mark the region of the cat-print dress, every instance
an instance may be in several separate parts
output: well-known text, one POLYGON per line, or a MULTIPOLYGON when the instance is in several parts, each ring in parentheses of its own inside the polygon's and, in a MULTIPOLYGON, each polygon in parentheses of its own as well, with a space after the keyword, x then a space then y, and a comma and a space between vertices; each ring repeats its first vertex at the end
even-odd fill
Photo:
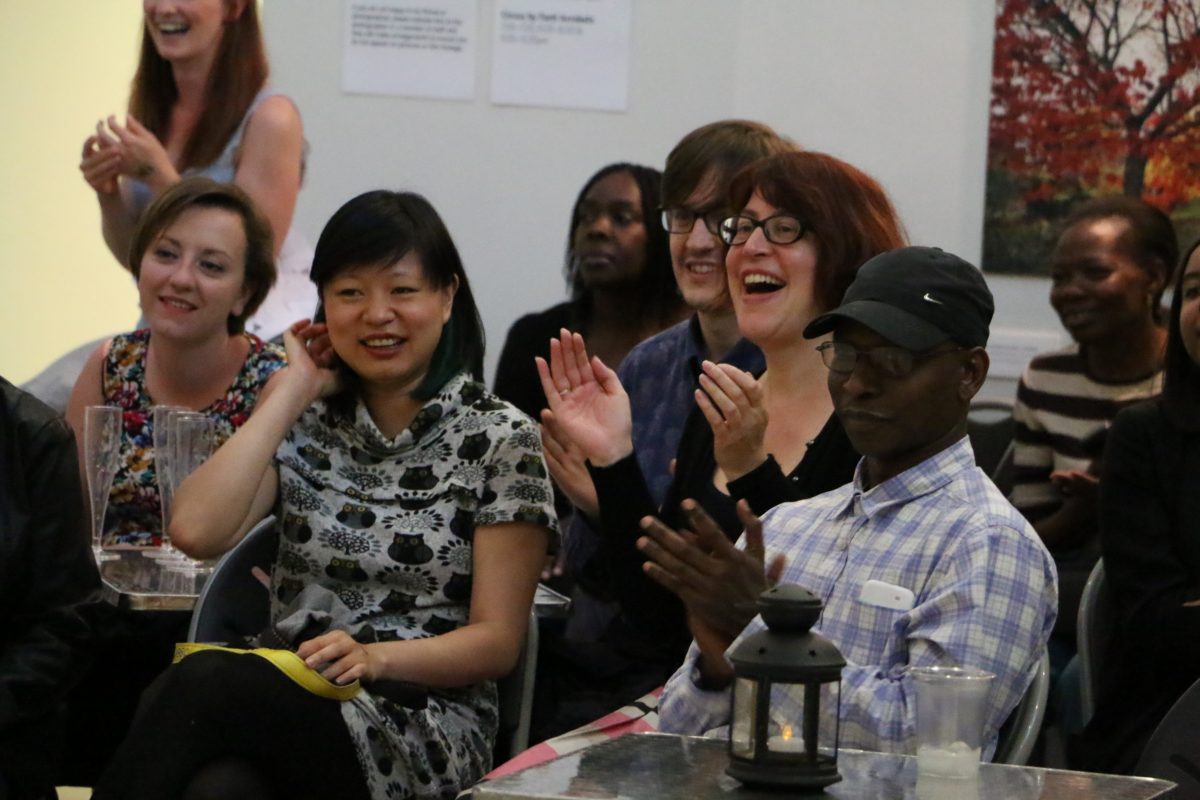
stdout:
MULTIPOLYGON (((280 547, 272 577, 272 618, 276 617, 306 584, 317 583, 336 593, 361 621, 370 623, 381 641, 430 637, 467 623, 471 590, 473 533, 477 527, 524 520, 557 531, 552 492, 543 461, 538 428, 529 418, 464 375, 458 375, 424 406, 407 430, 390 440, 381 434, 360 401, 352 418, 334 423, 325 403, 319 402, 305 412, 276 452, 280 478, 280 547)), ((451 797, 478 779, 488 770, 497 723, 496 687, 491 682, 453 690, 432 690, 427 710, 412 711, 364 691, 342 706, 342 715, 356 745, 367 782, 374 798, 451 797)))

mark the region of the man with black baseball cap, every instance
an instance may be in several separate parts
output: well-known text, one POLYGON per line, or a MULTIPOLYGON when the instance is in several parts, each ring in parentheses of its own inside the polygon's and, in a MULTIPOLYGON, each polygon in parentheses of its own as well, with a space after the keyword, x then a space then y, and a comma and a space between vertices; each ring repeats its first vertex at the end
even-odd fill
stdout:
MULTIPOLYGON (((827 725, 840 707, 840 746, 912 753, 915 722, 910 666, 970 666, 993 672, 985 729, 989 756, 1000 726, 1019 701, 1043 655, 1057 609, 1057 580, 1052 560, 1031 527, 976 465, 966 433, 966 410, 988 373, 986 346, 994 302, 981 273, 966 261, 933 247, 907 247, 879 255, 862 266, 838 307, 813 321, 804 332, 807 338, 827 337, 820 345, 835 410, 862 459, 851 484, 808 500, 777 506, 759 520, 743 508, 745 550, 730 546, 697 506, 689 512, 696 536, 693 541, 649 519, 640 545, 650 561, 647 571, 685 600, 695 639, 683 665, 668 682, 660 706, 661 728, 682 733, 707 733, 728 725, 731 667, 724 654, 732 644, 764 627, 760 618, 751 619, 738 637, 722 636, 711 619, 749 598, 766 586, 764 552, 772 555, 771 578, 803 586, 820 595, 825 607, 817 629, 835 643, 845 656, 840 703, 821 704, 827 725)), ((786 695, 773 701, 781 718, 798 719, 803 697, 786 695)))

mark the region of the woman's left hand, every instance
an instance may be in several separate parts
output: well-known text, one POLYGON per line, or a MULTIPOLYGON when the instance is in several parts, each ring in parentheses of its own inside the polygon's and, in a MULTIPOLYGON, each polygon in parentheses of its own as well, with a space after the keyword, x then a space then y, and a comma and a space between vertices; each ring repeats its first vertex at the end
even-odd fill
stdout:
POLYGON ((1051 484, 1064 496, 1076 496, 1090 502, 1096 500, 1098 495, 1099 479, 1095 475, 1079 470, 1060 470, 1051 472, 1050 477, 1051 484))
POLYGON ((159 190, 178 182, 180 177, 161 142, 133 116, 127 115, 126 125, 122 127, 115 115, 107 117, 108 128, 116 138, 123 157, 126 174, 159 190))
POLYGON ((696 401, 713 431, 715 459, 727 480, 733 480, 747 474, 765 461, 764 440, 768 420, 761 385, 752 375, 731 365, 705 361, 702 366, 703 372, 700 377, 700 389, 695 392, 696 401))
POLYGON ((297 655, 304 660, 308 667, 318 672, 329 681, 342 685, 358 680, 369 682, 379 679, 380 666, 377 659, 372 653, 372 646, 359 643, 344 631, 335 630, 304 642, 297 650, 297 655))

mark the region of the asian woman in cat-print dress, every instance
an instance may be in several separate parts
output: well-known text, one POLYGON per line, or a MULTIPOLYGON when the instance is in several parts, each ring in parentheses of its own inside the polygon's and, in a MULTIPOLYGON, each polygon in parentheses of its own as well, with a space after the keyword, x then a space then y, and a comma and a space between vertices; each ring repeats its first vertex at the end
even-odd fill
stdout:
POLYGON ((518 658, 547 537, 557 527, 536 424, 477 383, 482 357, 482 327, 458 253, 435 210, 418 195, 377 191, 350 200, 328 223, 317 246, 312 275, 322 297, 325 323, 297 322, 285 337, 290 360, 277 389, 246 426, 180 488, 170 528, 177 545, 194 555, 212 556, 231 548, 259 519, 274 511, 282 533, 271 584, 273 616, 313 582, 331 590, 373 633, 369 640, 337 630, 309 640, 296 651, 308 666, 338 684, 360 679, 365 689, 344 702, 308 694, 263 659, 217 651, 191 655, 167 671, 95 793, 98 798, 253 796, 372 798, 451 797, 486 773, 498 720, 494 680, 511 671, 518 658), (411 682, 430 689, 426 709, 407 709, 373 690, 383 680, 411 682), (155 769, 145 766, 145 753, 154 752, 155 769))

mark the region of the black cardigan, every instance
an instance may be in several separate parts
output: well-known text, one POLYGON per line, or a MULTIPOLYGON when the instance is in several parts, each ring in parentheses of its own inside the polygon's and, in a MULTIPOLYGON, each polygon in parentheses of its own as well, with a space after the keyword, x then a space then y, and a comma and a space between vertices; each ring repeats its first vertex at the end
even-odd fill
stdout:
POLYGON ((1100 495, 1101 542, 1108 590, 1117 610, 1112 648, 1105 656, 1096 713, 1081 737, 1071 745, 1072 765, 1108 772, 1131 772, 1150 734, 1169 708, 1200 675, 1200 607, 1184 607, 1183 603, 1200 599, 1200 433, 1182 431, 1169 420, 1159 400, 1150 400, 1121 411, 1108 433, 1100 495))
POLYGON ((79 652, 90 632, 80 609, 100 584, 89 546, 74 439, 63 419, 39 401, 0 378, 0 794, 4 794, 4 781, 13 798, 53 793, 51 765, 58 755, 59 716, 66 691, 80 670, 79 652))
POLYGON ((596 486, 600 509, 601 543, 588 573, 602 576, 608 597, 618 602, 620 612, 604 638, 613 647, 673 668, 679 665, 691 639, 681 600, 642 573, 643 557, 634 544, 642 532, 638 523, 645 515, 657 515, 674 530, 685 526, 679 503, 692 497, 714 518, 732 542, 743 532, 735 510, 737 500, 745 498, 758 516, 778 504, 811 497, 849 483, 859 459, 835 414, 831 416, 790 475, 785 475, 772 457, 754 470, 728 484, 730 496, 717 491, 712 481, 716 468, 711 427, 698 408, 693 409, 685 426, 678 451, 675 476, 661 511, 654 506, 634 455, 606 468, 588 467, 596 486))

